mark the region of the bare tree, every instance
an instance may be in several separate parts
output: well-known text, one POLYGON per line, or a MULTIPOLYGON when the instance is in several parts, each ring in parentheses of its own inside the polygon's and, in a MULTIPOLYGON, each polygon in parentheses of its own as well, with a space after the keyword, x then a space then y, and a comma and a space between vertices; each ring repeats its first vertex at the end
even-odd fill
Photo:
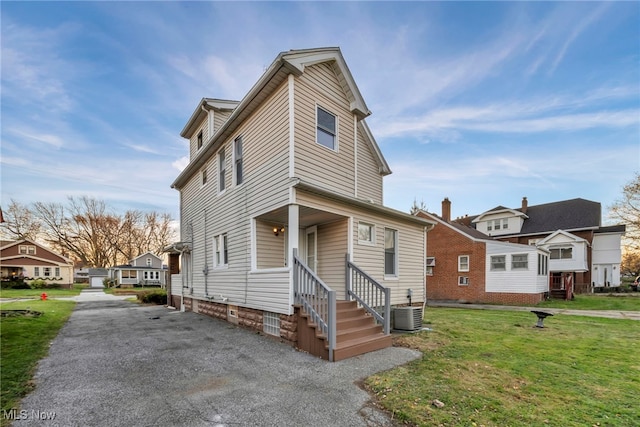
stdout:
POLYGON ((615 220, 626 224, 626 230, 624 243, 626 251, 640 251, 640 173, 636 173, 635 177, 623 187, 622 197, 618 200, 610 207, 609 216, 615 220))
POLYGON ((420 211, 427 211, 427 207, 423 199, 420 203, 419 206, 415 197, 412 205, 410 209, 410 213, 411 215, 415 215, 420 211))
POLYGON ((3 210, 4 221, 4 225, 1 229, 3 239, 10 239, 14 240, 29 239, 33 241, 37 240, 41 232, 41 225, 34 213, 29 207, 11 199, 8 209, 3 210))

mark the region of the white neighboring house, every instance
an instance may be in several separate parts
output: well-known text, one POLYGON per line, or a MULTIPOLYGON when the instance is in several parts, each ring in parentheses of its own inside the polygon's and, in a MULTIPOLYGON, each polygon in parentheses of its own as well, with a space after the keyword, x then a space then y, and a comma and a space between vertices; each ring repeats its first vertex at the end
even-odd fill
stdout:
POLYGON ((592 259, 591 263, 592 269, 592 281, 596 287, 609 286, 615 287, 621 285, 620 264, 622 256, 621 245, 621 237, 622 235, 620 226, 610 226, 608 227, 601 227, 594 236, 592 247, 592 259))
POLYGON ((150 252, 147 252, 131 260, 129 264, 115 266, 109 268, 109 278, 116 281, 118 286, 159 286, 164 288, 166 284, 166 273, 167 269, 163 264, 162 258, 150 252))

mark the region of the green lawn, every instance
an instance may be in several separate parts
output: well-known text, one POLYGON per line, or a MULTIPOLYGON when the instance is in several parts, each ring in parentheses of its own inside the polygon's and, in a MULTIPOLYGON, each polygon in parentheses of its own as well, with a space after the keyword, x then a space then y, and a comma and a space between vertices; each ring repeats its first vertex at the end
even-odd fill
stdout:
POLYGON ((636 293, 629 293, 622 295, 618 294, 604 295, 576 295, 574 300, 553 300, 545 301, 536 305, 536 307, 547 308, 575 309, 578 310, 607 310, 630 311, 640 311, 640 292, 636 293))
MULTIPOLYGON (((44 313, 39 317, 0 317, 0 358, 1 362, 0 381, 0 405, 3 412, 17 407, 21 398, 27 394, 33 387, 31 380, 38 362, 42 358, 47 354, 50 343, 56 336, 69 317, 75 305, 73 301, 42 301, 35 300, 6 303, 0 303, 0 309, 6 310, 28 309, 44 313)), ((2 417, 0 422, 2 426, 8 425, 9 421, 2 417)))
POLYGON ((396 340, 396 344, 418 349, 424 353, 421 359, 399 368, 368 378, 364 384, 394 416, 410 425, 433 426, 621 426, 640 425, 640 321, 559 315, 546 319, 544 329, 535 328, 536 318, 529 312, 428 308, 424 314, 432 330, 402 336, 396 340), (445 407, 437 408, 431 403, 436 399, 444 403, 445 407))
POLYGON ((28 298, 39 299, 42 293, 46 293, 49 297, 63 297, 79 295, 82 289, 86 287, 82 285, 74 285, 74 289, 0 289, 0 298, 28 298))

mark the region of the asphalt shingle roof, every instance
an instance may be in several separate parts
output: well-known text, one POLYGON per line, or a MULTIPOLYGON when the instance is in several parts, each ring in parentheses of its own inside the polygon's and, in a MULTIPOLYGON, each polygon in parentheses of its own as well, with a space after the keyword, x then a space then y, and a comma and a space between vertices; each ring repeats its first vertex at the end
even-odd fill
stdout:
POLYGON ((520 234, 527 234, 545 232, 551 232, 557 230, 568 230, 599 227, 601 223, 601 204, 597 202, 578 198, 569 200, 533 206, 529 206, 526 212, 527 218, 524 222, 520 234))

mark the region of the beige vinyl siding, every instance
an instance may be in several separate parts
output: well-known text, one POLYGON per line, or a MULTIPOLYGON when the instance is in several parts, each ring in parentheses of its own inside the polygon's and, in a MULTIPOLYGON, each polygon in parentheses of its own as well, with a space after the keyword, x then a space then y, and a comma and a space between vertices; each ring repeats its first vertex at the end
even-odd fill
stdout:
POLYGON ((229 110, 231 111, 215 111, 214 114, 214 132, 221 128, 233 111, 234 110, 229 110))
POLYGON ((325 63, 305 68, 305 74, 295 79, 295 175, 305 181, 350 197, 355 195, 354 164, 354 122, 353 115, 349 110, 350 104, 339 83, 335 73, 330 65, 325 63), (333 151, 321 145, 316 142, 316 109, 318 105, 336 116, 338 121, 338 152, 333 151))
MULTIPOLYGON (((391 301, 393 305, 408 303, 407 294, 407 289, 413 289, 413 302, 424 302, 424 251, 425 240, 424 227, 418 224, 391 217, 357 207, 347 206, 323 197, 301 191, 297 191, 296 202, 303 206, 307 206, 346 216, 351 216, 353 220, 353 249, 352 260, 356 265, 385 286, 391 288, 391 301), (385 227, 398 230, 398 277, 393 279, 384 279, 384 231, 385 227), (357 226, 359 220, 375 226, 375 245, 358 244, 357 235, 357 226)), ((345 255, 336 253, 336 257, 345 255)))
POLYGON ((274 235, 273 228, 282 226, 279 224, 268 223, 260 221, 256 221, 256 247, 258 251, 256 255, 257 259, 257 269, 264 269, 285 267, 285 240, 288 236, 284 233, 279 233, 278 237, 274 235))
POLYGON ((286 313, 280 300, 282 294, 286 294, 284 306, 288 307, 289 279, 275 287, 272 282, 274 278, 258 275, 251 286, 257 288, 262 287, 266 290, 261 294, 249 287, 248 273, 251 265, 250 254, 250 216, 257 207, 264 210, 285 204, 288 200, 288 92, 286 82, 272 94, 259 109, 249 116, 233 135, 224 142, 226 165, 226 191, 218 195, 218 180, 217 151, 209 160, 208 185, 200 186, 200 173, 195 173, 181 190, 183 211, 182 232, 183 241, 188 233, 188 223, 193 222, 192 280, 194 297, 205 297, 205 276, 203 270, 207 264, 209 273, 206 277, 206 287, 210 296, 227 298, 227 303, 286 313), (243 139, 243 159, 244 181, 240 186, 233 186, 232 142, 240 134, 243 139), (214 268, 214 237, 222 233, 227 233, 228 249, 228 268, 214 268), (205 234, 204 208, 207 212, 207 229, 205 234), (270 288, 275 295, 269 295, 270 288), (259 281, 264 277, 265 283, 259 281))
POLYGON ((343 220, 317 226, 318 275, 328 286, 337 291, 337 299, 345 299, 345 257, 348 247, 348 219, 343 220))
POLYGON ((372 200, 374 203, 383 205, 383 196, 382 192, 383 186, 383 178, 379 171, 379 167, 371 150, 371 146, 366 140, 362 133, 358 128, 357 139, 357 187, 358 185, 357 197, 361 199, 372 200))

